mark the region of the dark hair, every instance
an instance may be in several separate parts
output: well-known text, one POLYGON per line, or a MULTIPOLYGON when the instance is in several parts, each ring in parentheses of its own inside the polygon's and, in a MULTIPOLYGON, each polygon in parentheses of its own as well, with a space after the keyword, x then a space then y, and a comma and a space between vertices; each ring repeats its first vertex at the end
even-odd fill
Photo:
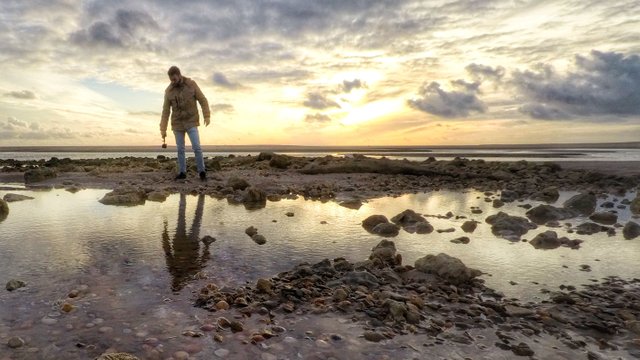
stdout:
POLYGON ((181 75, 180 69, 176 66, 171 66, 168 71, 168 76, 171 76, 177 74, 177 75, 181 75))

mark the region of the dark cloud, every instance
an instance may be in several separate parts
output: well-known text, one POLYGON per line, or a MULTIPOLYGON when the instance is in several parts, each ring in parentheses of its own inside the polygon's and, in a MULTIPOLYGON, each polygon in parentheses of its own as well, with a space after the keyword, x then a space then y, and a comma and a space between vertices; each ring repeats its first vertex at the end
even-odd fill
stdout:
POLYGON ((474 84, 459 80, 451 83, 455 90, 449 91, 443 90, 438 82, 425 83, 419 90, 419 98, 408 100, 408 105, 413 108, 428 113, 447 118, 458 118, 467 117, 474 112, 484 113, 488 107, 477 97, 478 89, 474 84))
POLYGON ((314 114, 307 114, 305 117, 304 121, 308 123, 314 123, 323 124, 331 122, 333 120, 328 115, 320 113, 316 113, 314 114))
POLYGON ((560 74, 551 65, 540 65, 533 70, 519 71, 514 72, 511 82, 527 104, 521 111, 534 117, 553 119, 575 115, 583 116, 610 115, 626 116, 633 115, 640 115, 640 57, 636 55, 625 55, 620 53, 592 51, 589 56, 576 55, 575 60, 575 69, 565 74, 560 74))
POLYGON ((340 109, 340 105, 334 101, 327 98, 328 97, 320 92, 310 92, 307 99, 303 103, 304 106, 315 109, 321 109, 319 110, 335 107, 340 109))
POLYGON ((225 75, 219 72, 217 72, 213 74, 212 79, 213 83, 218 86, 229 89, 234 90, 243 87, 239 83, 233 82, 228 79, 225 75))
POLYGON ((160 28, 156 21, 148 14, 146 12, 134 10, 129 10, 119 9, 116 13, 114 21, 121 32, 133 35, 140 30, 156 30, 160 28))
POLYGON ((84 46, 100 45, 117 48, 141 48, 158 50, 159 47, 150 43, 146 38, 146 32, 156 32, 161 28, 151 15, 143 11, 137 10, 117 9, 111 18, 103 19, 93 22, 86 28, 80 29, 70 34, 69 39, 72 43, 84 46))
POLYGON ((475 81, 491 80, 496 82, 500 82, 504 76, 506 72, 504 67, 498 66, 494 68, 490 66, 480 64, 472 63, 465 67, 466 71, 470 74, 475 81))
POLYGON ((345 93, 349 93, 354 89, 359 89, 365 87, 365 84, 359 79, 355 79, 351 81, 345 80, 344 79, 342 85, 342 89, 345 93))
POLYGON ((28 90, 23 90, 21 91, 14 91, 6 92, 3 96, 10 97, 21 99, 35 99, 37 95, 33 92, 28 90))
POLYGON ((231 104, 223 103, 219 103, 217 104, 213 104, 210 106, 211 110, 211 112, 215 113, 219 113, 230 114, 235 112, 235 107, 231 104))
POLYGON ((100 21, 95 23, 94 23, 87 29, 80 30, 71 34, 70 39, 73 42, 80 45, 93 45, 97 44, 115 47, 120 47, 124 46, 123 42, 115 33, 110 25, 104 22, 100 21))

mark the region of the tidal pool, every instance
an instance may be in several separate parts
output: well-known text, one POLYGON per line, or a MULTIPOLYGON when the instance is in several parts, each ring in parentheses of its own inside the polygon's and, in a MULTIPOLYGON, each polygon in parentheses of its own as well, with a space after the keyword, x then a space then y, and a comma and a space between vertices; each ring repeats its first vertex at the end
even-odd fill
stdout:
MULTIPOLYGON (((615 236, 600 233, 588 236, 568 233, 565 227, 551 229, 563 236, 585 240, 580 249, 535 250, 528 242, 513 242, 494 236, 484 218, 499 211, 522 216, 526 211, 518 201, 495 210, 482 193, 474 191, 457 192, 441 191, 370 200, 357 210, 348 209, 333 202, 306 201, 302 199, 268 202, 265 209, 251 210, 206 196, 173 194, 163 203, 147 202, 144 206, 126 207, 107 206, 97 202, 108 190, 83 190, 74 194, 61 190, 42 191, 2 190, 0 195, 10 192, 28 195, 36 199, 10 203, 10 214, 0 225, 0 280, 18 279, 27 283, 27 287, 11 292, 0 290, 0 341, 17 333, 27 338, 27 347, 6 359, 55 358, 63 353, 70 358, 87 356, 86 344, 94 344, 96 353, 116 345, 123 351, 152 336, 160 337, 171 329, 191 326, 195 318, 208 316, 207 312, 191 308, 192 292, 208 282, 235 286, 290 269, 300 262, 314 263, 326 258, 344 257, 352 261, 364 260, 382 237, 367 233, 359 223, 369 215, 382 214, 390 218, 406 209, 429 215, 455 214, 451 219, 427 217, 435 229, 455 228, 455 232, 420 235, 402 231, 393 240, 405 263, 410 264, 426 254, 443 252, 461 259, 466 265, 482 270, 488 286, 526 302, 545 298, 540 289, 556 290, 561 284, 577 286, 612 274, 624 278, 639 277, 640 240, 624 241, 620 228, 615 236), (75 305, 83 311, 60 313, 60 305, 70 291, 79 289, 85 296, 75 305), (263 245, 256 244, 243 231, 253 225, 268 241, 263 245), (466 235, 459 226, 469 218, 480 222, 475 232, 466 235), (453 244, 448 240, 467 235, 471 240, 469 244, 453 244), (217 240, 207 247, 199 240, 208 234, 217 240), (482 214, 471 214, 470 207, 480 207, 482 214), (590 265, 591 272, 580 271, 582 264, 590 265)), ((632 218, 628 209, 617 209, 621 225, 632 218)), ((522 237, 528 239, 550 228, 541 226, 522 237)), ((575 192, 562 192, 558 206, 575 192)), ((584 218, 571 219, 572 225, 584 222, 584 218)), ((195 342, 194 347, 207 345, 195 342)))

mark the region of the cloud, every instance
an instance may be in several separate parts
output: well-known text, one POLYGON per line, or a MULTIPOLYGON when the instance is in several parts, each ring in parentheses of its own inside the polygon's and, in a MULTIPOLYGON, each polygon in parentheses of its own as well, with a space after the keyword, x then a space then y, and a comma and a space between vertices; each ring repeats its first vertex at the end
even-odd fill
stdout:
POLYGON ((6 92, 3 96, 10 97, 21 99, 35 99, 37 95, 33 92, 28 90, 23 90, 21 91, 14 91, 6 92))
POLYGON ((148 13, 138 10, 118 9, 112 17, 94 22, 86 28, 82 28, 70 34, 69 39, 73 44, 84 46, 91 46, 100 45, 117 48, 124 48, 147 47, 150 45, 146 37, 146 32, 152 32, 157 31, 161 28, 156 21, 148 13))
POLYGON ((18 118, 13 117, 9 117, 7 121, 8 124, 14 126, 22 128, 27 128, 28 126, 29 125, 25 122, 17 119, 18 118))
POLYGON ((482 113, 486 111, 487 107, 477 96, 479 84, 473 83, 468 83, 462 80, 451 82, 454 90, 450 91, 443 90, 438 82, 425 83, 419 90, 420 98, 408 100, 408 105, 413 108, 424 112, 447 118, 460 118, 467 117, 474 112, 482 113))
MULTIPOLYGON (((29 124, 14 117, 9 117, 6 122, 0 122, 0 138, 8 140, 47 140, 70 139, 78 138, 79 134, 67 128, 60 128, 56 127, 43 129, 36 123, 29 124)), ((88 134, 82 136, 88 136, 88 134)))
POLYGON ((129 111, 128 114, 134 116, 157 116, 157 117, 161 116, 161 113, 156 111, 152 111, 148 110, 150 111, 129 111))
POLYGON ((231 104, 223 103, 219 103, 217 104, 213 104, 210 106, 211 110, 211 112, 215 113, 219 113, 230 114, 235 112, 235 107, 231 104))
POLYGON ((493 67, 475 63, 471 63, 465 67, 466 71, 470 74, 475 81, 491 80, 495 82, 500 82, 504 76, 506 72, 505 68, 501 66, 493 67))
POLYGON ((351 81, 345 80, 344 79, 342 85, 342 89, 345 93, 349 93, 354 89, 359 89, 365 87, 365 84, 359 79, 355 79, 351 81))
POLYGON ((583 116, 610 115, 625 116, 640 115, 640 57, 636 55, 625 55, 621 53, 594 51, 587 56, 576 55, 573 70, 563 74, 558 73, 551 65, 545 64, 538 65, 534 70, 515 71, 511 83, 527 105, 522 107, 520 111, 535 118, 546 119, 568 118, 572 115, 583 116))
POLYGON ((323 94, 319 92, 311 92, 307 94, 308 98, 302 104, 307 107, 320 110, 335 107, 340 109, 340 105, 334 101, 329 99, 323 94))
POLYGON ((332 120, 328 115, 319 113, 314 113, 316 114, 307 114, 305 117, 304 121, 308 123, 325 124, 331 122, 332 120))
POLYGON ((236 89, 243 87, 239 83, 231 82, 223 73, 217 72, 215 74, 214 72, 212 79, 214 84, 221 87, 233 90, 236 89))

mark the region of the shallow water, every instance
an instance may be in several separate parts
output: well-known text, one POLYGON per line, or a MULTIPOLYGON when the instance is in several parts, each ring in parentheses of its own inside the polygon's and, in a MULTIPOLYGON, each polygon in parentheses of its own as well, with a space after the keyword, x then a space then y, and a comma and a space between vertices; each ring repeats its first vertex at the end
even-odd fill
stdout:
MULTIPOLYGON (((127 207, 105 206, 98 202, 107 190, 83 190, 75 194, 60 190, 41 192, 16 190, 11 192, 34 196, 34 200, 10 203, 10 215, 0 225, 0 271, 2 284, 14 278, 26 281, 27 287, 14 292, 0 291, 0 340, 17 328, 30 329, 52 319, 64 330, 83 329, 80 333, 67 334, 60 330, 46 331, 45 341, 68 345, 98 336, 94 328, 111 327, 104 334, 116 333, 120 337, 144 337, 165 333, 167 326, 184 327, 192 320, 191 293, 207 282, 234 285, 274 275, 304 261, 312 263, 328 258, 344 257, 352 261, 364 260, 381 238, 366 232, 359 223, 369 215, 382 214, 389 218, 406 209, 429 215, 443 215, 450 211, 467 219, 427 218, 436 229, 456 228, 453 233, 410 234, 403 231, 393 239, 406 264, 410 264, 426 254, 443 252, 459 258, 467 265, 484 271, 487 285, 526 302, 544 298, 541 288, 555 290, 561 284, 580 285, 606 276, 639 277, 640 240, 623 240, 621 229, 612 238, 603 233, 587 236, 566 233, 564 228, 553 229, 561 235, 585 240, 580 249, 537 250, 524 241, 514 243, 494 236, 484 218, 497 212, 481 193, 440 191, 371 200, 358 210, 347 209, 334 202, 321 203, 300 199, 268 202, 265 209, 251 210, 206 196, 172 195, 163 203, 147 202, 145 206, 127 207), (78 304, 84 311, 68 317, 57 310, 68 292, 85 285, 87 296, 78 304), (266 245, 258 246, 243 231, 253 225, 267 240, 266 245), (464 234, 459 226, 469 218, 481 222, 473 234, 464 234), (468 245, 453 244, 449 240, 466 235, 472 240, 468 245), (197 241, 207 234, 218 239, 208 247, 197 241), (470 214, 472 206, 482 208, 483 214, 470 214), (582 264, 590 264, 592 272, 579 271, 582 264)), ((526 211, 515 202, 499 209, 513 215, 523 215, 526 211)), ((627 209, 619 210, 619 222, 623 224, 632 217, 627 209)), ((523 237, 530 239, 547 228, 542 226, 523 237)), ((559 204, 575 193, 563 192, 559 204)), ((126 349, 128 342, 121 339, 120 344, 126 349)), ((586 219, 572 219, 576 225, 586 219)))

